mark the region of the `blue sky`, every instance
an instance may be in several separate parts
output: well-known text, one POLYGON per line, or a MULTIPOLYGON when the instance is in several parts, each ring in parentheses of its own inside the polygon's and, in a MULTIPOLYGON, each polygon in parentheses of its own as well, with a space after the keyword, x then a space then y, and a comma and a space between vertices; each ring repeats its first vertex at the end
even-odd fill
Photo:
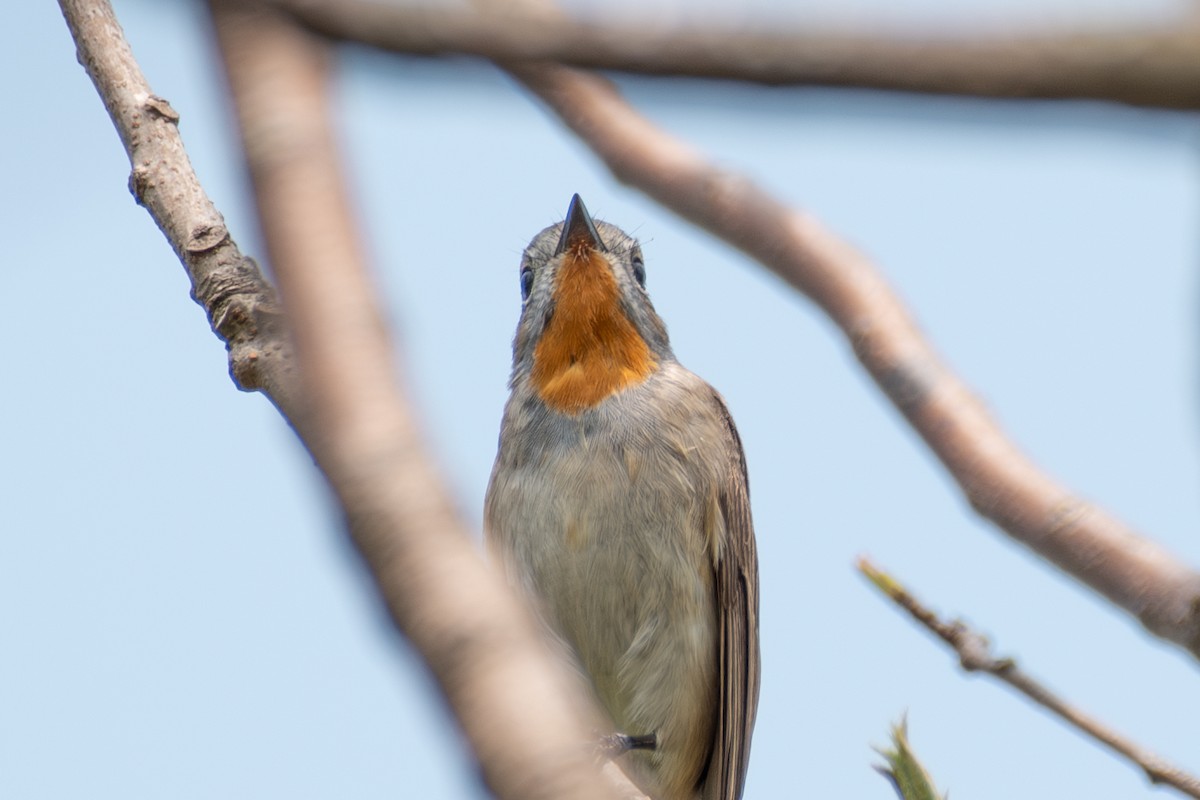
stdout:
MULTIPOLYGON (((8 376, 0 412, 0 796, 17 798, 480 797, 479 782, 419 660, 391 630, 367 587, 317 473, 267 401, 232 388, 224 357, 163 238, 127 192, 128 162, 52 3, 20 3, 10 12, 3 210, 9 232, 0 316, 8 376)), ((340 120, 359 209, 409 381, 464 514, 477 528, 492 460, 519 303, 519 250, 579 192, 592 212, 633 232, 644 241, 650 290, 681 360, 725 394, 746 443, 762 568, 763 688, 747 797, 891 797, 869 766, 891 723, 907 710, 912 741, 943 788, 976 800, 1027 797, 1131 798, 1155 795, 1136 771, 987 680, 962 676, 947 653, 876 597, 852 571, 853 558, 867 552, 938 609, 967 617, 1048 684, 1147 746, 1200 772, 1196 662, 1144 634, 1139 627, 975 518, 943 471, 859 369, 840 334, 810 304, 740 255, 613 182, 590 154, 503 76, 475 61, 427 62, 351 53, 340 74, 340 120)), ((1096 104, 1009 103, 622 79, 628 98, 657 122, 823 220, 875 259, 938 347, 1039 465, 1199 566, 1197 306, 1200 119, 1096 104)), ((194 165, 244 250, 262 255, 202 17, 193 4, 125 1, 116 7, 151 85, 177 108, 194 165)), ((992 22, 1032 13, 1033 3, 954 5, 928 0, 913 9, 921 19, 992 22)), ((1089 4, 1061 2, 1044 13, 1061 22, 1089 4)), ((847 14, 871 14, 871 2, 858 0, 847 14)))

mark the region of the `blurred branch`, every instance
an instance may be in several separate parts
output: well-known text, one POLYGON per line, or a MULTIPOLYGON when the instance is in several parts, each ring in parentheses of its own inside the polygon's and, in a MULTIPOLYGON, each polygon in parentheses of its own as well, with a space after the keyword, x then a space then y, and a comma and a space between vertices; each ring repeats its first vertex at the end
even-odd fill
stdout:
POLYGON ((157 222, 187 268, 195 296, 230 349, 231 370, 241 389, 262 389, 292 423, 337 493, 353 538, 395 623, 424 656, 480 761, 485 779, 498 796, 508 798, 640 798, 618 771, 606 768, 603 782, 592 760, 588 711, 564 669, 547 653, 530 617, 478 556, 420 440, 413 416, 397 386, 393 354, 372 296, 348 213, 327 119, 323 49, 270 15, 214 2, 222 50, 228 61, 269 250, 278 272, 290 330, 269 286, 253 261, 240 253, 191 168, 177 130, 178 115, 148 88, 109 4, 103 0, 59 0, 83 63, 108 109, 133 165, 131 189, 157 222))
POLYGON ((539 13, 527 7, 497 11, 471 11, 451 6, 371 2, 367 0, 271 0, 324 36, 412 55, 433 56, 466 53, 501 61, 551 61, 573 66, 650 74, 732 79, 768 84, 802 84, 1010 98, 1085 98, 1167 108, 1200 109, 1200 14, 1183 15, 1175 24, 1061 32, 925 38, 886 33, 849 35, 832 31, 757 31, 708 28, 672 28, 619 20, 601 25, 574 21, 555 13, 539 13))
POLYGON ((985 673, 1005 683, 1085 734, 1132 762, 1144 772, 1152 783, 1170 786, 1193 798, 1200 798, 1200 779, 1185 772, 1112 730, 1091 716, 1069 704, 1023 671, 1012 658, 995 658, 990 651, 990 643, 985 636, 971 629, 961 620, 946 622, 924 606, 893 578, 880 570, 865 558, 860 558, 856 566, 879 590, 920 624, 943 640, 956 651, 964 671, 985 673))
POLYGON ((785 206, 743 176, 713 167, 701 156, 639 115, 606 79, 552 65, 508 65, 510 72, 543 100, 605 163, 617 180, 638 189, 677 214, 744 251, 815 302, 843 330, 863 366, 951 473, 974 508, 1017 540, 1134 615, 1153 633, 1200 656, 1200 574, 1099 508, 1075 496, 1037 468, 1005 435, 967 386, 939 359, 891 288, 868 260, 808 215, 785 206))

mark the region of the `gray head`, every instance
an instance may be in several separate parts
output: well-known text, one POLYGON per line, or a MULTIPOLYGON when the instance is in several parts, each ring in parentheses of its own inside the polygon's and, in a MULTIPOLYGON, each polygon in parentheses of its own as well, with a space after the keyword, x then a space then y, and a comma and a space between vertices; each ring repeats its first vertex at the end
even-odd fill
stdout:
MULTIPOLYGON (((573 196, 565 221, 543 229, 524 251, 521 261, 520 284, 524 303, 514 343, 513 384, 531 376, 540 391, 565 380, 573 386, 563 390, 572 397, 606 397, 604 386, 613 385, 612 392, 645 379, 661 364, 673 359, 665 326, 658 317, 645 290, 645 267, 639 243, 616 226, 591 218, 578 195, 573 196)), ((592 401, 579 399, 568 404, 576 413, 592 401)))

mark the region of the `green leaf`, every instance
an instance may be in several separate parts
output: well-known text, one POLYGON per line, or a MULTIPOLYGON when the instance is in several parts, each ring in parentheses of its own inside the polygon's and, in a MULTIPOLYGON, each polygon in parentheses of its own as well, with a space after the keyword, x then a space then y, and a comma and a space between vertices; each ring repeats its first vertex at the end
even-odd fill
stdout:
POLYGON ((889 779, 901 800, 946 800, 946 796, 938 795, 932 780, 911 749, 907 737, 907 724, 905 718, 891 730, 893 747, 889 749, 875 748, 887 761, 887 766, 877 765, 875 769, 889 779))

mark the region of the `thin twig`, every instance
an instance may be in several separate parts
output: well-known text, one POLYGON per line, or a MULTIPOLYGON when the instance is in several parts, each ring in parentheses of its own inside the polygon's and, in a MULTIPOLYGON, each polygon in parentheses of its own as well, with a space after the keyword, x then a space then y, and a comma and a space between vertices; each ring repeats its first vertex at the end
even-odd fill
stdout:
POLYGON ((1039 469, 1004 434, 978 398, 939 358, 895 293, 867 258, 805 214, 787 207, 740 174, 712 167, 703 157, 638 114, 606 79, 552 65, 507 65, 507 69, 533 92, 602 159, 618 180, 641 191, 684 218, 741 249, 812 300, 842 329, 865 369, 951 473, 974 508, 1020 542, 1138 618, 1151 632, 1200 656, 1200 575, 1158 544, 1142 536, 1095 505, 1080 499, 1039 469))
POLYGON ((145 82, 108 2, 101 0, 59 0, 83 63, 110 113, 132 162, 131 189, 161 228, 187 269, 194 297, 205 307, 215 331, 229 343, 232 374, 241 388, 262 390, 291 422, 339 494, 350 530, 393 620, 425 658, 480 761, 486 780, 500 798, 643 798, 611 764, 601 782, 591 756, 592 719, 566 672, 548 655, 530 617, 480 559, 421 441, 394 372, 394 360, 359 261, 324 115, 324 78, 320 50, 271 18, 251 14, 247 31, 240 6, 222 11, 221 36, 235 72, 270 252, 283 282, 286 319, 256 264, 240 253, 191 168, 177 130, 178 115, 145 82))
POLYGON ((1142 29, 1128 26, 1057 32, 928 37, 878 34, 849 35, 835 31, 758 31, 712 27, 680 29, 618 20, 602 24, 586 23, 525 8, 481 12, 440 5, 370 2, 366 0, 273 0, 325 36, 410 54, 432 56, 467 53, 502 61, 552 61, 574 66, 652 74, 734 79, 769 84, 803 84, 1001 97, 1090 98, 1140 105, 1174 108, 1200 108, 1200 14, 1142 29))
POLYGON ((924 627, 935 634, 954 649, 964 670, 988 674, 1004 682, 1085 734, 1127 759, 1141 769, 1152 783, 1170 786, 1193 798, 1200 798, 1200 779, 1182 770, 1113 730, 1090 715, 1068 703, 1022 670, 1013 658, 992 656, 989 639, 959 620, 947 622, 923 605, 892 577, 863 557, 858 560, 857 567, 880 591, 924 627))

